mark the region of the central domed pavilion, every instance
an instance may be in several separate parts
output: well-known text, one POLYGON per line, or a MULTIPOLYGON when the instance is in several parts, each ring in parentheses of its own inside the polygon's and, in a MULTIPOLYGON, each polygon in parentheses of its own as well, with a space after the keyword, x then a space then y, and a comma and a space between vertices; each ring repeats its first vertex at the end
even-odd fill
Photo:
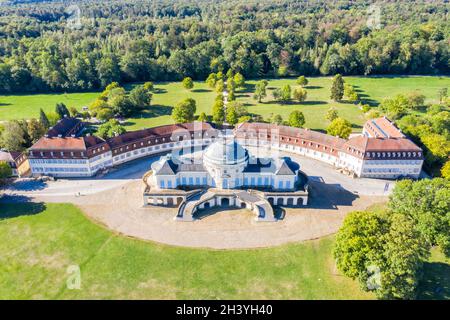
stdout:
POLYGON ((181 187, 185 188, 212 187, 221 189, 256 188, 287 191, 294 190, 298 177, 299 165, 287 158, 257 158, 250 156, 248 150, 238 143, 231 131, 225 130, 220 134, 218 138, 203 151, 202 158, 174 158, 170 155, 163 157, 152 165, 153 174, 151 178, 153 187, 161 189, 173 189, 181 187))

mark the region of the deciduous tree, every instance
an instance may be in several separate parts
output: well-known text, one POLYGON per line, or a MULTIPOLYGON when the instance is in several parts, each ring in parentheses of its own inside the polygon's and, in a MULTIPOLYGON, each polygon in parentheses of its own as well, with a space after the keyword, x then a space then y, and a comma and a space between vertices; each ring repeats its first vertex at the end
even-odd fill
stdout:
POLYGON ((186 77, 182 80, 182 84, 184 88, 190 90, 194 87, 194 83, 192 79, 193 78, 187 77, 186 77))
POLYGON ((331 135, 340 137, 345 139, 349 137, 350 133, 352 132, 351 123, 348 121, 342 118, 335 118, 330 124, 327 129, 327 133, 331 135))
POLYGON ((305 118, 302 112, 297 110, 294 111, 290 113, 288 121, 290 126, 300 128, 305 124, 305 118))
POLYGON ((6 161, 0 161, 0 181, 5 179, 11 176, 12 174, 12 170, 11 168, 6 161))
POLYGON ((326 115, 326 119, 330 121, 331 122, 337 118, 338 118, 338 113, 336 109, 332 107, 328 109, 326 115))
POLYGON ((333 79, 332 81, 331 92, 331 96, 329 97, 335 101, 341 101, 343 97, 344 93, 344 81, 341 74, 336 74, 333 79))
POLYGON ((298 85, 302 86, 303 87, 307 85, 309 81, 308 81, 306 77, 302 75, 303 76, 299 76, 296 81, 298 85))
POLYGON ((298 101, 301 102, 305 101, 307 97, 307 90, 302 88, 295 88, 293 92, 293 98, 298 101))
POLYGON ((196 110, 196 104, 195 100, 191 98, 187 98, 175 105, 175 106, 172 111, 172 117, 175 121, 177 123, 184 123, 193 121, 196 110))

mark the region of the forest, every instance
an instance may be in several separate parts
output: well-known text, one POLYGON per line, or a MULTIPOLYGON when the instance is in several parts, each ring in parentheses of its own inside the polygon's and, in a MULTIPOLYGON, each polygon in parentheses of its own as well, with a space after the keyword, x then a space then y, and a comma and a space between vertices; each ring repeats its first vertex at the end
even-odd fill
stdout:
POLYGON ((102 1, 83 0, 79 1, 12 1, 0 5, 0 93, 27 92, 72 92, 102 89, 112 82, 177 81, 187 77, 197 80, 205 80, 210 73, 230 70, 241 73, 247 79, 285 77, 302 75, 311 76, 340 74, 345 75, 376 75, 397 74, 450 75, 449 53, 450 25, 447 20, 450 4, 440 1, 352 1, 242 0, 220 1, 201 0, 191 1, 174 0, 102 1))

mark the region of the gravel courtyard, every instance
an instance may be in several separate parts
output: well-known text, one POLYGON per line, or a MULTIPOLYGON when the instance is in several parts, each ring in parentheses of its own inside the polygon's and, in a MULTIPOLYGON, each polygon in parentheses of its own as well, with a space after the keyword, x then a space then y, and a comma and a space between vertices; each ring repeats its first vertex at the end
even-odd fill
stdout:
POLYGON ((253 248, 275 246, 285 243, 319 238, 337 232, 345 215, 351 211, 364 209, 373 204, 386 201, 395 182, 390 181, 367 179, 354 179, 341 174, 330 166, 315 160, 295 155, 281 154, 289 156, 300 163, 302 169, 310 178, 311 189, 309 203, 306 208, 282 208, 282 219, 273 223, 255 222, 253 213, 246 210, 228 210, 207 212, 202 218, 192 222, 179 222, 172 220, 176 213, 176 208, 153 207, 142 207, 142 198, 143 184, 141 178, 156 158, 141 159, 119 167, 103 176, 89 179, 61 179, 57 181, 43 182, 20 180, 2 191, 4 195, 1 201, 22 201, 69 202, 78 205, 88 217, 114 231, 127 236, 179 246, 202 247, 221 249, 253 248))

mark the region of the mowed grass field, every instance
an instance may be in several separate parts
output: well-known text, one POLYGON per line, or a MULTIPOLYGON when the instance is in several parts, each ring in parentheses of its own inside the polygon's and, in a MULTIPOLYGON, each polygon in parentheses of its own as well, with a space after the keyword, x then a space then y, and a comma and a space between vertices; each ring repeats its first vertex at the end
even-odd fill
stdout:
MULTIPOLYGON (((280 246, 274 248, 250 250, 215 250, 180 248, 135 240, 114 234, 91 222, 74 206, 67 204, 29 204, 0 204, 0 299, 209 299, 374 299, 373 294, 361 291, 357 283, 339 274, 335 267, 332 257, 333 236, 320 240, 280 246), (67 280, 74 274, 67 271, 73 265, 81 267, 81 286, 80 290, 67 288, 67 280)), ((448 274, 450 263, 440 256, 435 256, 433 262, 427 264, 425 281, 418 297, 431 298, 450 298, 448 274), (436 287, 444 288, 437 295, 436 287)))
MULTIPOLYGON (((350 121, 353 125, 354 131, 360 131, 365 119, 361 110, 354 104, 344 102, 340 104, 330 100, 331 77, 310 77, 307 88, 308 94, 307 100, 302 103, 293 102, 288 104, 281 104, 273 101, 272 92, 274 88, 281 87, 286 84, 296 87, 295 79, 279 79, 269 80, 268 95, 261 103, 257 103, 252 97, 254 86, 257 81, 249 80, 245 88, 237 91, 237 100, 248 106, 249 112, 261 115, 266 119, 272 114, 280 114, 286 121, 292 110, 300 110, 305 114, 306 120, 305 127, 313 129, 325 129, 329 124, 325 117, 326 111, 332 106, 336 108, 340 116, 350 121)), ((153 96, 152 107, 126 122, 127 129, 132 130, 172 123, 171 114, 172 108, 176 103, 188 97, 195 99, 197 103, 197 114, 204 112, 210 115, 216 93, 207 87, 204 82, 195 82, 194 90, 187 90, 183 88, 180 82, 156 83, 156 90, 153 96)), ((438 102, 438 90, 445 87, 450 88, 450 77, 414 76, 406 76, 404 77, 345 77, 346 81, 355 86, 364 103, 376 106, 385 98, 394 96, 400 93, 406 94, 413 91, 419 91, 427 97, 426 103, 438 102)), ((5 120, 38 117, 40 107, 45 111, 53 111, 56 103, 61 102, 79 109, 83 106, 87 106, 98 96, 98 92, 90 92, 87 93, 53 94, 31 95, 0 95, 0 120, 5 120)), ((133 85, 127 85, 126 89, 130 89, 133 85)))
POLYGON ((31 204, 0 205, 0 299, 71 299, 75 298, 124 299, 371 299, 374 295, 360 291, 357 283, 338 274, 331 257, 333 238, 267 249, 231 251, 179 248, 131 239, 116 235, 91 222, 75 206, 63 204, 29 205, 31 204), (65 284, 69 276, 66 269, 72 265, 79 265, 81 270, 81 290, 69 290, 65 284))

